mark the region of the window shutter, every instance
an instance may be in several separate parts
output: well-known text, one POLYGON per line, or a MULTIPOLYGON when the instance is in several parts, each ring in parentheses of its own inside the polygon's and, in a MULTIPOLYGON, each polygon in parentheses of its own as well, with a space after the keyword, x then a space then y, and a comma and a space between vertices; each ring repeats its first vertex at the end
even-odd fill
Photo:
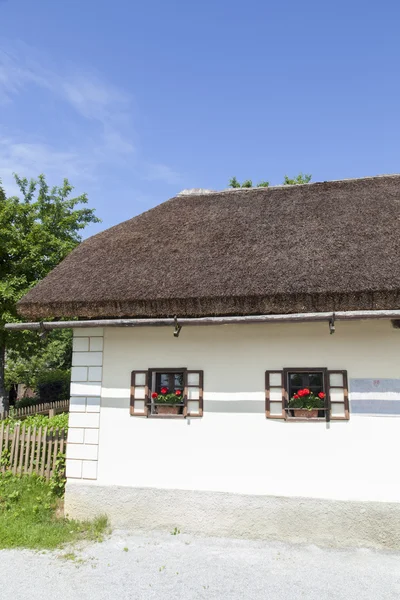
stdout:
POLYGON ((347 375, 347 371, 343 370, 330 370, 328 373, 328 396, 330 413, 330 420, 348 420, 349 418, 348 380, 347 375))
POLYGON ((149 376, 148 371, 132 371, 131 378, 131 387, 130 410, 131 416, 147 416, 148 411, 149 393, 149 376))
POLYGON ((266 371, 265 376, 265 389, 266 411, 266 418, 279 419, 286 418, 285 407, 285 396, 284 375, 284 371, 266 371))
POLYGON ((189 370, 185 372, 185 416, 192 417, 203 417, 203 386, 204 374, 202 370, 189 370))

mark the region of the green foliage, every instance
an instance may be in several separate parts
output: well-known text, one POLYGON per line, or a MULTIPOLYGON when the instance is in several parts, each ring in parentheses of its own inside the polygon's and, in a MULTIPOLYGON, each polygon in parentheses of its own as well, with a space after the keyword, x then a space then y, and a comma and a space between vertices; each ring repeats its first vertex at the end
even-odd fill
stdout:
POLYGON ((236 178, 237 177, 232 177, 229 182, 229 187, 234 188, 240 188, 241 186, 241 185, 236 178))
POLYGON ((60 400, 64 400, 69 398, 70 384, 70 372, 58 369, 40 373, 37 382, 37 389, 39 396, 41 402, 48 402, 60 400))
POLYGON ((35 396, 33 397, 24 397, 20 400, 16 402, 14 408, 17 409, 24 408, 32 406, 34 406, 40 403, 40 401, 39 397, 35 396))
POLYGON ((252 180, 245 180, 241 185, 242 188, 251 188, 253 187, 252 180))
POLYGON ((59 497, 63 497, 64 495, 66 480, 66 455, 60 452, 57 454, 54 471, 50 479, 49 484, 51 490, 54 495, 59 497))
POLYGON ((238 181, 236 177, 232 177, 229 182, 229 187, 234 188, 251 188, 253 187, 252 180, 245 180, 242 184, 238 181))
POLYGON ((7 360, 5 378, 7 388, 14 383, 22 383, 31 388, 37 390, 39 376, 49 370, 56 370, 67 371, 71 368, 72 350, 72 330, 54 330, 49 332, 45 339, 40 339, 36 332, 18 332, 19 342, 15 344, 13 337, 17 332, 13 333, 8 339, 9 345, 7 352, 7 360))
POLYGON ((158 394, 156 399, 155 397, 156 404, 157 403, 174 404, 183 403, 183 399, 182 394, 171 393, 167 393, 165 394, 158 394))
MULTIPOLYGON (((292 185, 305 184, 311 182, 312 174, 307 174, 299 173, 295 178, 289 178, 286 174, 284 177, 283 185, 292 185)), ((229 182, 229 187, 234 188, 249 188, 253 187, 252 180, 245 180, 242 184, 238 181, 236 177, 232 177, 229 182)), ((258 183, 256 187, 269 187, 270 183, 269 181, 265 180, 258 183)))
POLYGON ((27 427, 42 427, 63 429, 68 430, 68 423, 69 413, 63 413, 50 417, 46 415, 42 415, 38 414, 29 416, 23 419, 23 420, 15 418, 13 415, 13 411, 12 410, 9 417, 3 421, 0 422, 5 424, 5 426, 10 425, 10 431, 14 431, 16 424, 24 425, 27 427))
POLYGON ((298 409, 302 409, 311 410, 319 408, 324 408, 324 399, 320 398, 311 392, 308 394, 295 398, 293 395, 288 404, 289 408, 298 409))
POLYGON ((60 506, 60 500, 53 490, 51 484, 36 476, 15 477, 9 472, 0 476, 0 548, 15 548, 20 547, 36 549, 53 549, 68 543, 84 540, 101 541, 108 528, 107 517, 100 517, 92 521, 81 522, 62 518, 56 516, 60 506))
POLYGON ((313 175, 309 174, 304 174, 300 172, 296 177, 292 178, 290 178, 286 175, 284 176, 284 180, 283 185, 295 185, 306 184, 310 182, 313 175))
POLYGON ((83 194, 74 198, 69 198, 73 188, 66 178, 60 187, 56 186, 49 188, 44 175, 40 175, 37 180, 28 180, 15 175, 15 179, 23 198, 15 197, 6 198, 3 188, 0 194, 0 321, 5 322, 18 319, 15 308, 15 302, 35 284, 47 275, 81 240, 80 231, 90 223, 99 221, 92 209, 76 207, 87 203, 87 195, 83 194))
POLYGON ((70 370, 52 369, 54 370, 42 371, 35 374, 35 376, 30 379, 30 385, 37 393, 37 395, 30 397, 23 397, 14 404, 16 409, 35 405, 46 402, 52 402, 61 400, 65 400, 69 398, 70 382, 70 370))
MULTIPOLYGON (((20 321, 16 308, 16 302, 33 286, 46 276, 81 240, 81 232, 88 224, 99 222, 92 209, 86 208, 87 200, 86 194, 71 198, 73 188, 66 178, 61 186, 49 187, 43 174, 36 179, 28 180, 15 175, 15 179, 21 195, 7 198, 0 181, 0 401, 5 392, 3 385, 3 372, 4 368, 2 350, 7 342, 7 361, 10 365, 8 376, 9 381, 13 369, 24 371, 29 380, 28 370, 37 373, 38 369, 29 364, 29 356, 44 354, 37 337, 28 332, 14 332, 11 336, 1 327, 7 322, 20 321)), ((35 356, 41 370, 50 356, 56 356, 58 361, 64 362, 69 351, 69 343, 64 335, 54 334, 51 338, 52 347, 44 361, 39 356, 35 356)), ((22 379, 15 373, 12 378, 15 383, 22 379)))
POLYGON ((9 448, 10 447, 4 447, 0 458, 0 467, 4 467, 7 468, 10 464, 11 452, 9 448))

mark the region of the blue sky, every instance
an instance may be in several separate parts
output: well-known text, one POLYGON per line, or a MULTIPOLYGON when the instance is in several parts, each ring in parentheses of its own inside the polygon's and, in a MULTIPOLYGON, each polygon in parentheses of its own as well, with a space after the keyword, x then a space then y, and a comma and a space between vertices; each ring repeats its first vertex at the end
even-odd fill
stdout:
POLYGON ((52 184, 67 176, 80 194, 84 190, 104 223, 89 228, 88 235, 129 218, 161 202, 187 187, 226 188, 230 176, 281 183, 284 174, 312 173, 314 181, 399 172, 400 94, 398 25, 400 18, 400 5, 394 1, 368 2, 357 0, 315 1, 207 0, 197 3, 179 0, 112 0, 0 0, 0 175, 9 193, 14 193, 11 172, 30 177, 44 172, 52 184))

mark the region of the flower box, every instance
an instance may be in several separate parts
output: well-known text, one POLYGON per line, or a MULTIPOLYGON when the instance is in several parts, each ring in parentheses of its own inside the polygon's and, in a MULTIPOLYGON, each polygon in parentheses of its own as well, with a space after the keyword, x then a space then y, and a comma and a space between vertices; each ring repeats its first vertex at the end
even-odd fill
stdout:
POLYGON ((182 390, 177 389, 171 393, 166 387, 162 387, 159 394, 155 392, 151 394, 152 404, 154 407, 154 413, 160 415, 178 415, 183 414, 183 409, 184 407, 182 390))
POLYGON ((182 414, 183 410, 183 406, 177 405, 157 404, 156 407, 157 414, 168 414, 177 415, 182 414))
POLYGON ((317 409, 310 409, 312 410, 304 409, 295 409, 293 410, 295 418, 317 418, 318 416, 319 410, 317 409))
POLYGON ((319 410, 323 409, 325 405, 325 393, 321 391, 317 394, 315 394, 307 388, 303 388, 293 395, 288 404, 288 408, 293 412, 295 418, 307 419, 318 418, 319 414, 319 410))

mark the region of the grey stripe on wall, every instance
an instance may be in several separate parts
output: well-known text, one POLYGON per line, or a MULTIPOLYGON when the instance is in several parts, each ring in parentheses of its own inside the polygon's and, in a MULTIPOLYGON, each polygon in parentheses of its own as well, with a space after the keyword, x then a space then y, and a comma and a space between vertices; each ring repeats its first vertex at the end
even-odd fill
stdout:
POLYGON ((355 379, 350 379, 350 392, 364 392, 368 393, 375 392, 400 392, 400 379, 366 379, 359 378, 355 379))
POLYGON ((377 379, 356 378, 350 380, 349 390, 350 394, 350 412, 354 414, 387 415, 400 415, 400 379, 389 378, 377 379), (365 394, 365 398, 362 398, 363 394, 365 394), (381 397, 387 395, 387 397, 381 397))
POLYGON ((370 399, 366 400, 352 400, 350 403, 350 412, 354 414, 362 414, 385 415, 400 415, 400 400, 393 400, 370 399))
MULTIPOLYGON (((351 379, 349 383, 350 401, 350 413, 362 415, 400 415, 400 379, 360 379, 351 379), (396 394, 397 398, 381 397, 385 394, 392 394, 396 394), (352 397, 353 394, 358 396, 354 399, 352 397), (377 397, 373 396, 377 393, 377 397)), ((204 399, 204 408, 205 412, 213 413, 252 414, 261 414, 265 413, 265 402, 261 400, 208 400, 204 399)))

